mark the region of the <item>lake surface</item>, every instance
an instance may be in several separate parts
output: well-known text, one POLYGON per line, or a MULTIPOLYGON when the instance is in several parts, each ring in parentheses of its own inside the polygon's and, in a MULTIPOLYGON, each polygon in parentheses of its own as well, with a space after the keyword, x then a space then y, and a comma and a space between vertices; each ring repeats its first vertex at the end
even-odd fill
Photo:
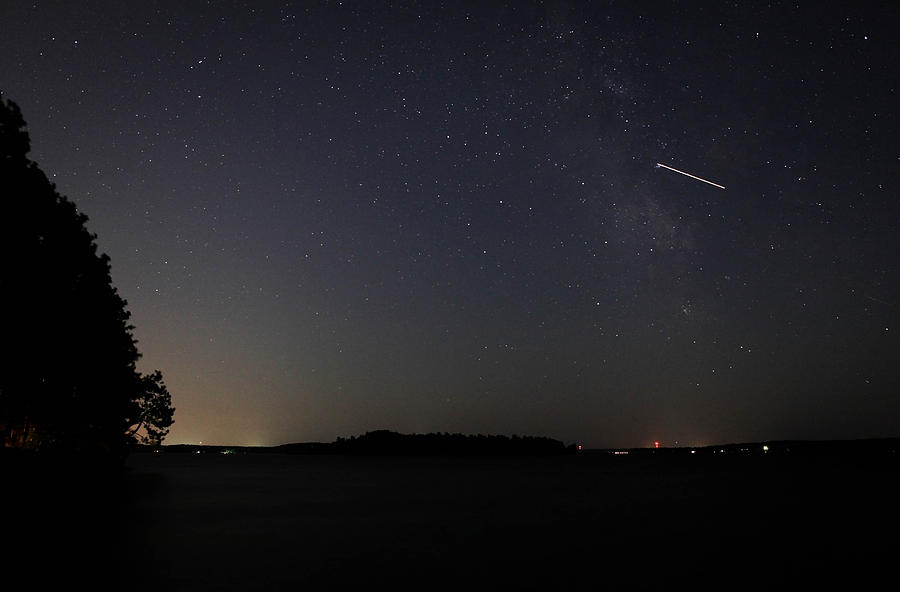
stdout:
MULTIPOLYGON (((693 588, 742 589, 777 586, 808 587, 821 584, 870 587, 884 575, 893 577, 894 538, 899 524, 897 464, 843 459, 625 459, 578 456, 522 458, 377 457, 258 454, 234 455, 132 454, 126 472, 100 493, 72 497, 73 502, 56 506, 56 517, 44 526, 66 530, 62 539, 73 548, 72 576, 122 590, 323 590, 381 586, 405 589, 656 589, 687 585, 693 588), (78 541, 92 538, 99 542, 80 548, 78 541)), ((48 563, 64 549, 49 547, 48 563)))

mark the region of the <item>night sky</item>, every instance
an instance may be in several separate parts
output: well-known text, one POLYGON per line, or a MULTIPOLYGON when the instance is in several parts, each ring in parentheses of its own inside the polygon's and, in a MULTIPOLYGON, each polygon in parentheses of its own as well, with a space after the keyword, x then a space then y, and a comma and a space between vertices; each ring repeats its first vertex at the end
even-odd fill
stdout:
POLYGON ((816 2, 760 7, 758 3, 344 2, 58 2, 0 4, 0 90, 22 108, 32 139, 32 158, 90 220, 89 228, 112 261, 113 281, 129 305, 145 372, 161 368, 177 411, 168 443, 269 444, 333 439, 373 430, 543 435, 592 447, 705 444, 772 439, 900 436, 900 255, 899 9, 886 2, 873 11, 849 2, 837 13, 816 2), (657 166, 659 162, 725 186, 724 190, 657 166))

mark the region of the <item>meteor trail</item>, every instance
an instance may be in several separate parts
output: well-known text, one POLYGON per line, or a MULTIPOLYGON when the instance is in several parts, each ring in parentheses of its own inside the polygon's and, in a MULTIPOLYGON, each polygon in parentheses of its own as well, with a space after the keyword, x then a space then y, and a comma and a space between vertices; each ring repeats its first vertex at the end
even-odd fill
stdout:
POLYGON ((724 186, 707 180, 699 177, 680 170, 674 168, 661 163, 656 163, 657 167, 662 167, 678 173, 703 182, 714 186, 724 190, 725 188, 724 186))

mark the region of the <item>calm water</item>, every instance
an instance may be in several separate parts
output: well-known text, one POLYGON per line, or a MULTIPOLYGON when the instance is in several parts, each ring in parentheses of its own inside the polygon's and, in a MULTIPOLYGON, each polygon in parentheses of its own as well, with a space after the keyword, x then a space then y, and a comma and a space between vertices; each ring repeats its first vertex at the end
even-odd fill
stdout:
POLYGON ((562 587, 594 589, 608 582, 637 588, 686 582, 714 584, 729 576, 731 584, 844 579, 857 583, 894 561, 879 545, 880 533, 896 526, 896 474, 891 467, 859 468, 852 464, 764 465, 762 459, 744 463, 600 462, 582 457, 468 459, 253 455, 134 455, 129 461, 130 498, 123 511, 134 528, 134 565, 149 566, 143 582, 149 588, 171 590, 333 588, 384 583, 393 587, 551 589, 562 587))
POLYGON ((34 588, 52 580, 120 590, 319 590, 382 586, 406 589, 657 589, 679 585, 708 589, 745 589, 783 585, 794 587, 830 584, 864 587, 893 572, 894 548, 881 542, 897 533, 897 466, 860 465, 851 459, 777 463, 766 458, 721 462, 678 462, 651 460, 609 463, 588 457, 507 458, 378 458, 335 456, 144 454, 130 456, 126 473, 105 483, 49 476, 39 487, 41 494, 19 502, 21 518, 8 532, 25 532, 18 548, 33 565, 20 571, 34 588))

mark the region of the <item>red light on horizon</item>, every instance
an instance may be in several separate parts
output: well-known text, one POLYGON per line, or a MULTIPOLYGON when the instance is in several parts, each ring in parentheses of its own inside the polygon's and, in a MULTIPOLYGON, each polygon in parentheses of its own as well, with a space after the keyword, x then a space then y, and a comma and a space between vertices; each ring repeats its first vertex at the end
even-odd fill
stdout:
POLYGON ((654 443, 654 447, 658 449, 660 445, 659 441, 655 441, 654 443))

